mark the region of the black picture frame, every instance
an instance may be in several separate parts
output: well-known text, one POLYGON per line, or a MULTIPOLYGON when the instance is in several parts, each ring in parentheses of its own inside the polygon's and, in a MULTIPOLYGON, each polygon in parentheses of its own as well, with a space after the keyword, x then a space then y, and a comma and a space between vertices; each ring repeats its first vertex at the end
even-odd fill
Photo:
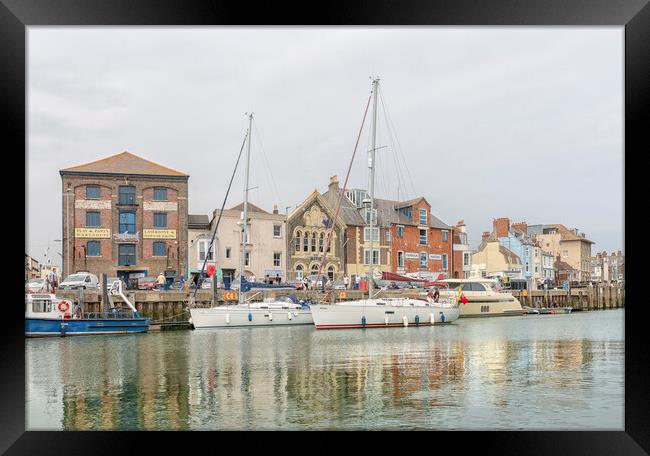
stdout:
MULTIPOLYGON (((634 186, 643 182, 643 169, 639 160, 648 149, 647 116, 650 93, 650 7, 646 0, 572 0, 523 1, 519 0, 437 1, 416 0, 330 3, 268 2, 258 5, 240 2, 157 0, 2 0, 0 7, 1 56, 0 87, 3 125, 7 131, 2 152, 7 178, 18 180, 11 188, 20 188, 20 163, 24 171, 23 189, 27 178, 26 159, 26 27, 36 25, 254 25, 272 22, 285 25, 452 25, 580 26, 608 25, 625 27, 625 164, 626 197, 633 198, 637 191, 634 186), (26 160, 12 160, 23 150, 26 160)), ((626 250, 625 367, 625 432, 466 432, 440 433, 418 439, 391 435, 397 444, 411 445, 429 451, 457 451, 473 441, 481 453, 518 454, 647 454, 650 450, 650 399, 645 375, 649 359, 643 328, 649 313, 641 295, 634 296, 635 285, 639 285, 639 252, 631 249, 626 250)), ((151 433, 81 432, 43 432, 25 431, 25 394, 24 323, 18 290, 19 279, 10 275, 12 301, 4 304, 6 314, 2 332, 4 352, 0 357, 0 371, 4 381, 0 409, 0 450, 9 454, 65 453, 82 454, 114 454, 134 452, 136 443, 151 453, 170 448, 172 441, 187 447, 177 451, 201 451, 196 442, 203 441, 215 452, 228 444, 211 433, 180 434, 169 432, 151 433)), ((368 446, 384 447, 387 438, 352 437, 346 447, 369 451, 368 446)), ((20 201, 7 190, 6 209, 20 214, 20 201)), ((307 435, 305 451, 313 451, 313 447, 328 448, 307 435)), ((243 436, 231 441, 237 447, 250 445, 250 439, 243 436)), ((631 209, 632 219, 645 208, 643 204, 631 209)), ((638 224, 632 223, 635 236, 645 237, 638 224)), ((336 442, 336 451, 340 447, 338 435, 322 442, 336 442)), ((6 248, 16 244, 5 237, 6 248)), ((253 443, 251 450, 262 449, 253 443)), ((11 272, 12 261, 6 265, 11 272)))

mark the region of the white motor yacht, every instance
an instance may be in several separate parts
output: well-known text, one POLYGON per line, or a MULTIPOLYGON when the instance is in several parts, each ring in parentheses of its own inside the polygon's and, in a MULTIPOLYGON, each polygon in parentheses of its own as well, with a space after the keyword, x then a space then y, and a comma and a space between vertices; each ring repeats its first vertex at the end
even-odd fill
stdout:
POLYGON ((497 290, 498 283, 495 279, 479 278, 470 278, 468 279, 446 279, 440 281, 447 284, 449 288, 439 290, 441 297, 451 297, 458 293, 458 288, 462 287, 462 295, 466 298, 464 303, 459 303, 460 317, 503 316, 513 316, 522 315, 523 309, 518 299, 514 297, 511 293, 497 290))

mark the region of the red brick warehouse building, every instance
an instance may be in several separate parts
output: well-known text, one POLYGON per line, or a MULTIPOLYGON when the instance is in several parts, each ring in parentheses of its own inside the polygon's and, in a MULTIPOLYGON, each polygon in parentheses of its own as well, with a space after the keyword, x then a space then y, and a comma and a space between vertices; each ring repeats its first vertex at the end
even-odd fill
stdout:
POLYGON ((188 175, 153 162, 125 151, 93 162, 61 170, 63 201, 63 276, 83 270, 99 275, 103 273, 124 278, 128 284, 139 277, 156 276, 162 271, 169 280, 177 280, 181 274, 186 274, 187 263, 188 175))

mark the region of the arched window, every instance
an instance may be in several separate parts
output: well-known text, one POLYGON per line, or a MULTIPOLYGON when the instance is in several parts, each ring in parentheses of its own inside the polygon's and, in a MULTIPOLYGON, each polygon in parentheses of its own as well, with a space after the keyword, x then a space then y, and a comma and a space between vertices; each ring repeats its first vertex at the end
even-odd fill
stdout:
POLYGON ((299 280, 303 278, 304 270, 303 266, 300 264, 299 264, 295 266, 296 272, 296 280, 299 280))
POLYGON ((324 233, 320 233, 319 242, 319 252, 323 252, 324 250, 324 233))
POLYGON ((295 237, 295 250, 296 252, 300 252, 301 240, 301 232, 299 231, 297 231, 295 237))
POLYGON ((314 264, 311 267, 311 273, 312 275, 316 275, 318 274, 319 266, 320 265, 314 264))
POLYGON ((328 274, 329 279, 333 281, 334 279, 334 268, 333 266, 329 266, 327 272, 327 276, 328 274))
POLYGON ((311 252, 316 252, 316 241, 317 233, 315 232, 312 233, 311 242, 311 252))
POLYGON ((308 252, 309 250, 309 232, 305 232, 304 234, 303 241, 303 250, 304 252, 308 252))

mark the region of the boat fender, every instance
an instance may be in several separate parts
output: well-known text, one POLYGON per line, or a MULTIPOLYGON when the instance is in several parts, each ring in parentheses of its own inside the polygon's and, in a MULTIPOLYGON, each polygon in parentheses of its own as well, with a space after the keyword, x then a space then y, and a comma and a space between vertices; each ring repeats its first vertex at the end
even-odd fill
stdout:
POLYGON ((273 321, 273 317, 272 312, 269 312, 268 317, 269 317, 269 321, 273 321))
POLYGON ((388 325, 389 323, 389 319, 388 315, 385 315, 385 319, 383 320, 385 320, 385 324, 388 325))
POLYGON ((292 320, 293 317, 291 312, 288 312, 288 320, 292 320))
POLYGON ((416 315, 415 318, 415 322, 416 326, 419 325, 419 315, 416 315))
POLYGON ((64 313, 68 311, 69 309, 69 305, 67 301, 63 300, 61 300, 58 304, 58 306, 57 307, 60 312, 64 313))
POLYGON ((252 321, 252 315, 249 311, 248 317, 248 321, 252 321))
POLYGON ((230 316, 227 312, 226 314, 226 319, 225 317, 226 323, 226 324, 230 324, 230 316))
POLYGON ((443 312, 440 312, 440 319, 443 324, 445 321, 445 316, 443 312))
POLYGON ((430 324, 432 324, 432 326, 435 322, 435 318, 433 313, 431 313, 430 316, 430 324))
POLYGON ((361 323, 364 328, 366 325, 366 317, 364 316, 362 316, 361 323))
POLYGON ((408 319, 406 315, 404 315, 403 318, 403 323, 404 327, 407 327, 408 325, 408 319))

